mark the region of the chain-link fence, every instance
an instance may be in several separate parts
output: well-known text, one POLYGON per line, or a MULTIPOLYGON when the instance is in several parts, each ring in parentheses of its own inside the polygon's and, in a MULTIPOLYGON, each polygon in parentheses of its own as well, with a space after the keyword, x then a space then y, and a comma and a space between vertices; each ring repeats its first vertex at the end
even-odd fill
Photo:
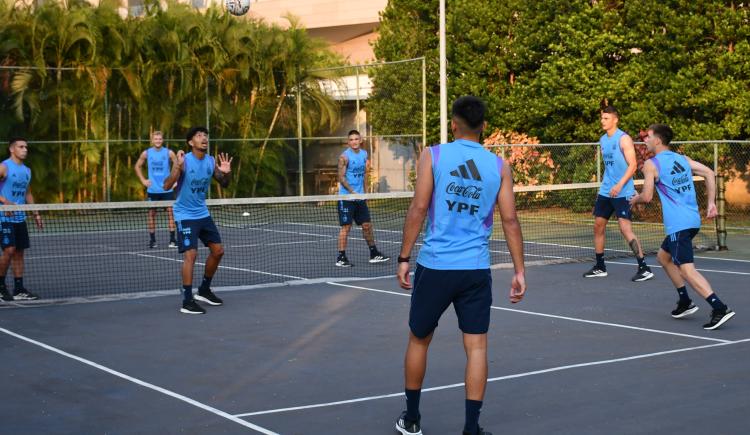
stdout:
POLYGON ((367 190, 371 192, 403 191, 411 188, 410 178, 425 137, 426 82, 424 57, 404 61, 313 70, 297 75, 306 79, 287 85, 278 82, 271 90, 260 87, 239 71, 227 73, 226 81, 196 76, 187 68, 176 74, 130 80, 127 72, 110 73, 83 69, 43 69, 0 66, 0 131, 9 136, 22 135, 30 141, 30 154, 26 162, 33 170, 32 186, 38 202, 78 202, 136 200, 144 198, 144 188, 133 170, 139 155, 150 146, 151 132, 162 131, 165 146, 173 150, 187 150, 184 135, 191 126, 202 125, 210 130, 210 153, 227 152, 233 156, 233 180, 227 189, 212 187, 214 197, 274 196, 329 193, 335 189, 337 157, 345 150, 349 130, 359 130, 364 140, 363 148, 370 153, 372 166, 367 190), (141 87, 150 82, 148 92, 141 87))

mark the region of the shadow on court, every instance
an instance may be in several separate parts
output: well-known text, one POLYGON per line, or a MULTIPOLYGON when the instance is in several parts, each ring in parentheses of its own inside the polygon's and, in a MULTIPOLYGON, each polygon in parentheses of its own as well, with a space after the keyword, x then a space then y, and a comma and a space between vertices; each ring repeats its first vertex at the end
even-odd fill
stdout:
MULTIPOLYGON (((391 278, 332 284, 297 285, 220 293, 226 306, 209 308, 206 316, 189 316, 178 313, 180 296, 0 310, 0 352, 5 374, 0 397, 7 417, 0 420, 0 433, 48 434, 95 433, 169 433, 392 434, 395 419, 403 408, 403 354, 406 344, 409 298, 391 278)), ((653 268, 657 278, 640 284, 628 281, 636 266, 625 261, 608 263, 609 278, 587 280, 580 277, 589 265, 571 264, 528 268, 529 294, 521 304, 511 305, 506 298, 511 271, 494 270, 494 305, 489 340, 489 381, 480 423, 495 434, 708 433, 745 433, 750 395, 750 320, 747 284, 750 263, 700 259, 697 264, 725 302, 738 314, 717 332, 701 329, 711 313, 707 302, 694 299, 701 309, 688 319, 674 320, 669 315, 678 296, 661 269, 653 268)), ((455 316, 450 307, 438 327, 431 348, 421 405, 424 434, 459 434, 463 425, 463 372, 465 359, 455 316)))

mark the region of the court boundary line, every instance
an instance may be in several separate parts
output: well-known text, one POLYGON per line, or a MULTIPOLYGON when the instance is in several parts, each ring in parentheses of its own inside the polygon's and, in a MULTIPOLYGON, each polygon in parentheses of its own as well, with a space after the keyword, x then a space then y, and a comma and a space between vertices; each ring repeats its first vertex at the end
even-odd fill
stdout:
MULTIPOLYGON (((537 312, 504 307, 500 307, 492 305, 491 309, 502 311, 508 311, 517 313, 558 319, 590 324, 628 329, 645 332, 657 333, 665 335, 680 336, 680 337, 725 343, 731 342, 731 340, 726 340, 681 333, 640 327, 615 323, 597 321, 565 316, 537 312)), ((345 287, 381 293, 397 295, 411 298, 410 294, 394 291, 384 290, 333 282, 325 283, 334 286, 345 287)))
MULTIPOLYGON (((572 364, 490 378, 486 382, 491 383, 508 380, 580 368, 611 364, 658 357, 660 356, 705 349, 721 346, 726 346, 743 343, 750 342, 750 338, 733 341, 681 348, 617 358, 572 364)), ((341 405, 404 396, 403 392, 373 396, 369 396, 346 400, 283 408, 236 414, 233 417, 242 418, 260 415, 264 415, 341 405)), ((430 392, 465 387, 465 382, 425 388, 421 392, 430 392)))
MULTIPOLYGON (((732 271, 718 270, 697 268, 695 270, 702 272, 713 273, 718 273, 740 275, 746 275, 750 276, 750 273, 746 272, 732 271)), ((605 260, 605 264, 612 264, 632 266, 637 266, 637 263, 629 263, 609 260, 605 260)), ((653 264, 648 267, 664 268, 660 265, 653 264)))
POLYGON ((257 425, 216 408, 167 389, 131 376, 84 358, 14 332, 4 328, 0 328, 0 332, 62 356, 99 370, 127 381, 146 388, 163 394, 191 405, 248 428, 267 435, 280 435, 275 432, 257 425))

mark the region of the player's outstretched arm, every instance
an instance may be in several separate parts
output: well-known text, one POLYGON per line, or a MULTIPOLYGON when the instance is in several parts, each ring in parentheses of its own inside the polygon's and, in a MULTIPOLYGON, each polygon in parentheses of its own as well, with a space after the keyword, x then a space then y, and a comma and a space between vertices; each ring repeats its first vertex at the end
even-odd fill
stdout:
POLYGON ((225 153, 220 153, 218 156, 218 161, 215 168, 213 176, 221 186, 225 188, 229 186, 231 167, 232 157, 225 153))
POLYGON ((693 174, 703 177, 705 180, 706 185, 707 207, 707 218, 712 218, 717 217, 718 213, 715 201, 716 193, 716 187, 715 172, 711 169, 701 163, 686 157, 688 161, 693 174))
MULTIPOLYGON (((409 258, 414 245, 417 239, 429 207, 433 192, 434 186, 434 182, 431 164, 431 153, 430 148, 425 148, 422 152, 418 163, 415 193, 408 209, 404 225, 402 244, 399 257, 404 258, 409 258)), ((409 262, 398 262, 397 278, 401 287, 409 290, 412 286, 410 282, 409 271, 409 262)))
POLYGON ((171 189, 179 179, 183 171, 184 165, 185 154, 183 150, 179 150, 176 154, 175 160, 171 170, 169 176, 165 179, 162 187, 166 190, 171 189))
POLYGON ((640 203, 649 203, 653 198, 655 181, 658 176, 658 172, 654 164, 650 161, 646 161, 643 167, 644 178, 644 182, 641 193, 636 193, 629 201, 631 206, 640 203))
POLYGON ((520 302, 523 298, 526 290, 523 240, 521 227, 517 217, 513 188, 513 181, 512 172, 506 161, 503 164, 501 174, 502 181, 500 190, 498 194, 497 201, 505 237, 511 256, 514 266, 515 273, 512 279, 509 297, 512 303, 520 302))

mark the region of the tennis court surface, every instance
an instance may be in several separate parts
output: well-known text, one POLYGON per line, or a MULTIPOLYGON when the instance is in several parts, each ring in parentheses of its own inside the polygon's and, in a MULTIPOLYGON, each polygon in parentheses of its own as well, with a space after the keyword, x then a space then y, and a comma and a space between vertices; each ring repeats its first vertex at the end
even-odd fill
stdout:
MULTIPOLYGON (((397 288, 394 262, 374 266, 366 262, 366 247, 358 229, 351 234, 348 253, 355 267, 346 272, 334 267, 336 225, 334 208, 319 201, 306 208, 298 205, 264 215, 248 203, 213 211, 227 248, 214 288, 226 303, 199 317, 179 314, 179 255, 168 249, 144 250, 145 213, 65 213, 49 218, 45 233, 33 233, 27 260, 29 287, 47 299, 34 303, 5 303, 0 310, 0 351, 5 373, 0 395, 6 415, 0 422, 2 434, 167 433, 390 434, 403 406, 403 358, 408 330, 409 293, 397 288)), ((701 329, 711 313, 708 304, 693 297, 701 310, 689 318, 674 320, 669 315, 678 296, 652 255, 648 259, 657 278, 643 283, 631 283, 636 263, 621 252, 621 241, 611 234, 607 278, 585 279, 580 276, 589 267, 591 227, 547 219, 547 225, 534 226, 531 212, 522 219, 526 236, 528 295, 521 304, 511 305, 506 298, 511 275, 501 231, 492 239, 494 299, 489 339, 489 380, 480 424, 495 434, 708 433, 745 434, 750 393, 750 321, 747 316, 750 257, 699 253, 695 263, 737 316, 715 332, 701 329)), ((434 335, 421 403, 422 427, 425 434, 459 434, 463 425, 463 374, 465 358, 454 313, 449 308, 434 335)), ((395 257, 400 241, 399 227, 408 199, 398 202, 370 202, 380 250, 395 257)), ((557 216, 572 223, 580 216, 558 210, 557 216)))

